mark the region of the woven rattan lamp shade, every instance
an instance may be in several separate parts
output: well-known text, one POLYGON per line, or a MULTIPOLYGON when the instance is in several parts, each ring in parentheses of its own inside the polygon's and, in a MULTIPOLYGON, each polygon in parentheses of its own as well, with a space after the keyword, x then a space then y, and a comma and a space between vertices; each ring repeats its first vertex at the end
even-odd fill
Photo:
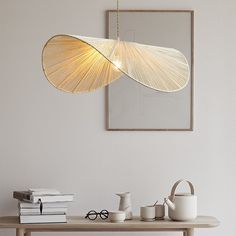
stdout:
POLYGON ((87 37, 70 35, 56 35, 47 42, 43 50, 42 60, 44 73, 51 84, 57 88, 64 91, 73 93, 87 91, 92 91, 96 89, 107 85, 121 77, 122 73, 126 75, 130 78, 150 88, 161 91, 168 92, 178 91, 187 85, 189 78, 189 67, 185 56, 177 50, 169 48, 158 47, 130 42, 108 39, 104 39, 87 37))

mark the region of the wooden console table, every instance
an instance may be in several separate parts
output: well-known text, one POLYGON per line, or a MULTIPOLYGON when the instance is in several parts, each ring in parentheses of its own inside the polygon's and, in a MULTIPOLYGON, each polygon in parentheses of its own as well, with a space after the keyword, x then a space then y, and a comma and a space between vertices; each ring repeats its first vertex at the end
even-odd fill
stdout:
POLYGON ((208 216, 199 216, 196 220, 192 221, 184 222, 180 222, 172 221, 167 219, 162 221, 146 222, 140 221, 138 217, 134 217, 134 219, 126 221, 123 223, 111 223, 107 221, 100 220, 92 221, 85 219, 82 217, 68 217, 68 223, 30 224, 19 224, 19 218, 15 216, 10 216, 8 217, 0 217, 0 228, 11 228, 16 229, 16 236, 31 236, 31 232, 157 232, 164 231, 179 232, 183 232, 183 236, 193 236, 195 228, 207 228, 219 226, 219 222, 216 218, 208 216))

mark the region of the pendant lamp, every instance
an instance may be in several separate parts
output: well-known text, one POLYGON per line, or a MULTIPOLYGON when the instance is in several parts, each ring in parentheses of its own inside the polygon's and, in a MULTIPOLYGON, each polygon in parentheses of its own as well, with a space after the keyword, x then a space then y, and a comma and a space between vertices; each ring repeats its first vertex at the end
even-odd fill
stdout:
POLYGON ((175 49, 141 44, 134 42, 128 42, 120 40, 119 35, 119 6, 117 1, 117 40, 87 37, 74 35, 55 35, 45 44, 42 55, 42 64, 45 75, 49 82, 58 89, 63 91, 72 93, 83 92, 89 92, 107 85, 125 75, 143 85, 155 90, 166 92, 174 92, 182 89, 188 84, 190 72, 188 63, 184 55, 179 51, 175 49))

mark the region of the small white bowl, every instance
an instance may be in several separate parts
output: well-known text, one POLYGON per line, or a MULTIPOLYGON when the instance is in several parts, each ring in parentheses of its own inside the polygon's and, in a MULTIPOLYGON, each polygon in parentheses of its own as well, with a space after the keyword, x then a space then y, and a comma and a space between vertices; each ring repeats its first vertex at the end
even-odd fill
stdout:
POLYGON ((120 223, 124 222, 124 221, 126 217, 126 215, 124 211, 113 211, 109 212, 109 220, 114 223, 120 223))
POLYGON ((140 214, 141 220, 146 221, 154 221, 155 219, 155 206, 142 206, 144 207, 140 207, 140 214))

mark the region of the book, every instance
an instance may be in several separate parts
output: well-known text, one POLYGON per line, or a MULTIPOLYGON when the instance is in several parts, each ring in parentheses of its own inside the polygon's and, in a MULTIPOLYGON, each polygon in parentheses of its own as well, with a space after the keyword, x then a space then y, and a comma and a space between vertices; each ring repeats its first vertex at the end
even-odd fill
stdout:
POLYGON ((20 215, 20 223, 24 224, 39 223, 66 223, 66 215, 64 214, 60 215, 20 215))
MULTIPOLYGON (((39 209, 40 207, 40 203, 33 203, 20 201, 18 202, 18 206, 21 210, 21 208, 28 209, 39 209)), ((65 202, 52 202, 50 203, 43 203, 43 207, 46 208, 67 208, 67 203, 65 202)))
POLYGON ((30 193, 27 191, 14 191, 13 194, 13 198, 17 199, 21 201, 25 201, 30 202, 30 193))
POLYGON ((59 191, 55 189, 38 188, 37 188, 30 188, 29 191, 31 194, 32 195, 41 195, 56 194, 60 194, 60 191, 59 191))
POLYGON ((62 214, 66 214, 67 212, 67 208, 46 208, 44 206, 41 213, 40 208, 23 208, 19 209, 19 213, 22 215, 36 215, 43 214, 41 215, 53 214, 58 215, 62 214))
POLYGON ((53 202, 69 202, 73 201, 74 194, 56 194, 38 195, 32 195, 31 192, 27 191, 14 191, 13 194, 13 198, 17 199, 21 201, 24 201, 33 203, 37 203, 41 201, 43 203, 48 202, 46 203, 53 202))

